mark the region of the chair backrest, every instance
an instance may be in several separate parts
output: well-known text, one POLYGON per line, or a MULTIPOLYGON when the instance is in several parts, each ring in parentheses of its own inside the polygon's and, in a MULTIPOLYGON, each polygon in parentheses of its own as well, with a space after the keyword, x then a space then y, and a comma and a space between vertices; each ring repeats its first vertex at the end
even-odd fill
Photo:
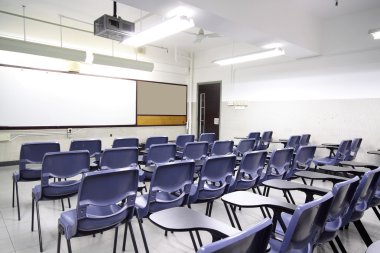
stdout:
POLYGON ((146 139, 145 148, 146 149, 148 149, 152 146, 150 145, 159 144, 164 144, 168 143, 168 137, 166 136, 151 136, 153 137, 149 137, 146 139))
POLYGON ((351 140, 344 140, 342 141, 341 141, 334 157, 333 156, 333 160, 334 160, 332 165, 338 165, 340 161, 343 161, 347 155, 349 151, 349 145, 351 144, 351 140))
POLYGON ((148 199, 147 212, 151 213, 165 209, 184 205, 188 203, 188 199, 193 181, 194 169, 195 165, 194 161, 175 161, 177 162, 163 164, 159 164, 153 173, 151 181, 148 199))
POLYGON ((211 150, 211 154, 212 156, 217 155, 224 155, 231 154, 233 151, 233 145, 234 145, 233 141, 222 141, 218 140, 220 141, 215 141, 212 146, 211 150))
POLYGON ((202 133, 199 138, 199 141, 206 141, 210 144, 208 145, 212 145, 216 139, 216 137, 215 133, 202 133))
POLYGON ((208 142, 202 141, 204 142, 194 142, 186 143, 186 144, 183 151, 183 159, 186 160, 190 159, 197 160, 205 159, 207 157, 208 149, 208 142))
POLYGON ((60 150, 60 144, 57 142, 33 142, 29 143, 24 143, 21 145, 19 163, 19 167, 20 171, 24 170, 26 168, 26 164, 31 163, 42 163, 44 157, 46 153, 51 152, 59 152, 60 150))
POLYGON ((260 222, 261 223, 256 224, 237 234, 223 239, 209 244, 200 248, 197 253, 229 253, 233 252, 246 253, 265 253, 267 248, 268 243, 271 235, 272 223, 270 219, 267 218, 260 222))
POLYGON ((92 231, 111 227, 133 217, 136 195, 138 184, 138 169, 134 168, 121 168, 123 169, 104 170, 85 173, 82 179, 78 195, 78 200, 76 209, 77 215, 77 230, 82 231, 92 231))
POLYGON ((285 148, 283 149, 279 149, 274 151, 271 156, 268 163, 266 173, 264 180, 275 178, 279 178, 281 179, 285 178, 286 175, 290 167, 294 149, 292 148, 285 148))
POLYGON ((309 145, 311 135, 309 134, 303 134, 302 136, 301 134, 300 144, 298 145, 303 146, 309 145))
POLYGON ((300 146, 297 151, 292 163, 291 169, 289 171, 286 176, 286 178, 291 178, 294 174, 296 171, 303 170, 308 170, 310 167, 314 157, 316 150, 316 146, 300 146))
POLYGON ((241 139, 239 143, 234 151, 235 155, 240 156, 241 156, 245 153, 254 149, 256 141, 254 138, 248 138, 246 139, 241 139))
POLYGON ((99 165, 100 169, 111 169, 122 168, 132 166, 137 166, 138 162, 138 148, 136 147, 123 147, 119 148, 107 149, 102 153, 100 160, 100 164, 99 165))
POLYGON ((355 159, 356 157, 362 142, 362 138, 356 138, 354 139, 353 139, 350 147, 350 151, 348 152, 350 152, 347 158, 345 159, 351 161, 355 159))
POLYGON ((185 147, 186 143, 190 142, 194 142, 195 138, 195 136, 190 134, 186 134, 184 135, 178 135, 176 138, 176 142, 177 148, 183 149, 185 147))
POLYGON ((236 159, 236 155, 226 155, 222 156, 214 156, 207 158, 201 169, 196 193, 191 197, 191 201, 194 202, 198 200, 209 200, 217 198, 224 194, 228 189, 232 177, 236 159))
POLYGON ((129 147, 138 147, 139 145, 139 139, 134 137, 130 137, 126 138, 118 138, 114 139, 112 146, 112 148, 129 147))
POLYGON ((352 141, 353 140, 347 140, 346 150, 344 152, 344 159, 342 160, 350 160, 351 147, 352 141))
POLYGON ((260 132, 250 132, 247 137, 248 138, 258 140, 260 139, 260 132))
POLYGON ((318 239, 318 243, 322 243, 327 242, 334 239, 342 225, 343 219, 343 215, 347 212, 354 195, 359 183, 359 177, 354 177, 354 178, 335 184, 332 190, 333 196, 332 203, 330 207, 326 224, 323 228, 321 234, 318 239))
POLYGON ((313 246, 326 222, 330 206, 331 206, 333 194, 330 192, 318 199, 298 206, 295 211, 286 230, 283 241, 280 248, 278 252, 282 253, 295 252, 313 252, 313 246))
POLYGON ((368 204, 373 197, 378 187, 380 175, 380 167, 376 169, 366 172, 362 177, 360 181, 356 191, 353 197, 347 212, 344 214, 343 221, 343 226, 347 225, 349 222, 359 220, 364 214, 364 213, 370 205, 368 204))
POLYGON ((84 150, 79 151, 75 151, 57 152, 47 153, 44 157, 42 165, 41 178, 41 184, 42 188, 50 186, 49 179, 54 177, 55 178, 70 178, 82 173, 89 171, 90 161, 89 152, 84 150))
POLYGON ((161 163, 165 163, 170 162, 175 160, 176 150, 176 145, 174 144, 154 144, 150 146, 146 159, 146 163, 150 165, 161 163))
POLYGON ((257 148, 259 150, 264 150, 268 148, 270 144, 270 143, 272 140, 273 131, 264 131, 261 137, 260 142, 260 143, 257 148))
POLYGON ((90 157, 96 157, 94 158, 98 161, 100 159, 101 147, 101 140, 97 139, 89 139, 87 140, 74 140, 71 142, 69 150, 72 151, 85 150, 89 151, 90 157))
POLYGON ((252 151, 244 153, 244 154, 237 172, 236 177, 233 183, 229 189, 229 192, 237 190, 246 190, 255 187, 259 179, 264 168, 266 159, 267 153, 266 151, 252 151))
POLYGON ((288 140, 287 145, 286 143, 286 148, 292 148, 296 151, 297 151, 299 146, 300 146, 300 142, 301 136, 293 135, 295 136, 291 136, 288 140))

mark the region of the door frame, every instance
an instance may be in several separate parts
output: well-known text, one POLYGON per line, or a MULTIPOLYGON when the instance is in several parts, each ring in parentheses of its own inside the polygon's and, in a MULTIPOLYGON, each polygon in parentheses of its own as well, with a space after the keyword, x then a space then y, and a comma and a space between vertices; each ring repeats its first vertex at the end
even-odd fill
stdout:
POLYGON ((214 84, 218 84, 220 89, 219 108, 219 126, 218 124, 219 132, 219 140, 220 138, 221 123, 222 113, 222 109, 221 111, 222 105, 222 81, 220 80, 216 81, 200 82, 198 82, 197 85, 196 96, 197 94, 196 100, 196 104, 197 112, 196 110, 197 120, 196 128, 197 130, 197 136, 200 136, 200 131, 199 127, 200 123, 199 110, 200 110, 199 105, 199 86, 202 85, 214 84))

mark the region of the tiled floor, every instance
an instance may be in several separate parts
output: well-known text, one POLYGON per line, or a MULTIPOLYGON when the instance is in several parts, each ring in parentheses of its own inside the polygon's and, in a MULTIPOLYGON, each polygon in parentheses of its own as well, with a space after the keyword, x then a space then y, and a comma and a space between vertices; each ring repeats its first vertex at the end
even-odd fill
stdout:
MULTIPOLYGON (((38 231, 31 232, 31 189, 38 182, 24 183, 19 184, 21 215, 21 221, 17 221, 17 209, 11 207, 12 188, 11 173, 17 169, 16 166, 0 168, 0 183, 1 187, 0 196, 0 253, 16 252, 20 253, 33 252, 39 252, 38 239, 38 231)), ((164 231, 153 225, 147 220, 143 223, 151 252, 160 252, 164 253, 173 252, 194 252, 190 238, 188 233, 178 233, 170 234, 165 238, 164 231)), ((61 208, 60 201, 49 201, 40 203, 42 233, 43 237, 44 252, 56 252, 57 242, 57 220, 61 212, 61 208)), ((98 235, 94 238, 90 236, 72 239, 72 244, 73 252, 112 252, 114 230, 98 235)), ((366 248, 354 226, 351 224, 348 230, 340 231, 339 235, 348 252, 359 253, 365 252, 366 248)), ((373 241, 380 240, 380 222, 374 214, 372 210, 368 210, 365 214, 362 220, 373 241)), ((262 219, 261 211, 253 209, 244 209, 238 214, 243 228, 255 223, 262 219)), ((228 218, 221 201, 216 201, 214 205, 212 217, 222 221, 228 224, 228 218)), ((145 252, 136 220, 133 220, 133 226, 134 230, 140 252, 145 252)), ((330 245, 323 245, 317 247, 315 251, 319 253, 332 252, 330 245)), ((205 212, 205 204, 196 204, 192 206, 196 211, 205 212)), ((211 238, 207 233, 201 232, 202 239, 204 243, 210 242, 211 238)), ((127 248, 126 252, 133 252, 133 247, 128 233, 127 248)), ((272 190, 270 196, 282 198, 279 191, 272 190)), ((118 252, 122 252, 121 248, 122 244, 122 231, 119 236, 118 252)), ((61 252, 67 252, 66 242, 62 240, 61 252)), ((294 194, 295 198, 301 201, 305 198, 300 194, 294 194)), ((330 183, 319 183, 318 186, 323 187, 331 187, 330 183)), ((75 206, 76 199, 72 198, 72 202, 75 206)))

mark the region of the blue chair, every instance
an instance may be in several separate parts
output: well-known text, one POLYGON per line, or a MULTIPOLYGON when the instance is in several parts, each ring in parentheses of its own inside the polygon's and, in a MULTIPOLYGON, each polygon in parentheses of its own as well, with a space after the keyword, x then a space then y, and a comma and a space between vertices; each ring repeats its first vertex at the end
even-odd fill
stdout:
POLYGON ((243 139, 239 141, 238 145, 233 149, 233 152, 236 156, 236 161, 237 165, 239 165, 244 154, 245 153, 254 150, 254 149, 256 145, 256 140, 252 138, 246 138, 248 139, 243 139))
POLYGON ((332 156, 321 158, 315 158, 313 161, 314 165, 315 163, 315 168, 319 167, 317 166, 329 165, 333 165, 335 166, 339 164, 339 162, 344 160, 347 152, 347 147, 350 143, 352 141, 348 140, 342 140, 336 152, 336 154, 331 157, 332 156))
POLYGON ((214 156, 231 154, 233 153, 233 145, 234 145, 233 141, 220 141, 220 140, 214 142, 211 149, 211 154, 209 155, 214 156))
POLYGON ((205 141, 209 143, 209 151, 210 151, 213 144, 216 139, 216 137, 215 133, 202 133, 199 138, 198 141, 205 141))
POLYGON ((353 139, 351 144, 349 153, 345 159, 345 160, 350 161, 354 160, 355 159, 360 148, 362 142, 362 138, 357 138, 353 139))
POLYGON ((19 168, 18 172, 14 172, 12 176, 13 183, 12 204, 13 209, 15 205, 15 190, 16 192, 17 209, 18 215, 18 220, 20 220, 20 207, 19 203, 18 182, 22 182, 37 181, 41 179, 41 168, 29 168, 29 165, 34 164, 42 164, 43 158, 46 153, 51 152, 60 152, 60 144, 56 142, 34 142, 30 143, 26 143, 22 144, 20 152, 19 164, 19 168))
POLYGON ((104 169, 114 169, 128 167, 132 166, 133 167, 137 167, 138 161, 138 148, 136 147, 122 147, 118 148, 106 149, 102 154, 100 159, 99 168, 103 170, 104 169))
POLYGON ((164 163, 172 162, 175 160, 176 152, 176 145, 174 144, 152 144, 149 149, 146 158, 145 163, 146 167, 148 167, 152 168, 152 171, 148 171, 147 169, 144 169, 144 180, 148 181, 150 180, 155 167, 159 164, 164 163))
POLYGON ((260 143, 260 132, 250 132, 247 137, 249 139, 254 139, 255 141, 255 143, 252 149, 255 150, 256 150, 260 143))
POLYGON ((137 248, 132 228, 130 222, 133 217, 135 207, 135 203, 138 180, 138 170, 135 168, 121 168, 123 169, 104 170, 85 173, 81 181, 78 196, 78 200, 76 208, 62 213, 58 221, 58 233, 57 252, 60 252, 61 235, 64 235, 67 241, 68 253, 72 252, 70 239, 85 236, 109 230, 115 228, 114 247, 112 252, 116 252, 118 226, 124 223, 129 226, 132 239, 135 251, 137 252, 137 248))
POLYGON ((301 136, 299 145, 302 146, 310 145, 309 144, 311 135, 309 134, 305 134, 301 135, 301 136))
POLYGON ((296 154, 293 160, 292 165, 285 177, 285 179, 292 179, 297 171, 302 171, 309 170, 315 154, 316 150, 316 146, 300 146, 296 153, 296 154))
POLYGON ((164 144, 168 143, 168 137, 166 136, 151 136, 153 137, 149 137, 146 139, 145 146, 145 150, 150 150, 148 149, 152 146, 150 145, 159 144, 164 144))
POLYGON ((300 142, 301 136, 293 135, 295 136, 290 136, 286 145, 285 148, 293 148, 295 153, 297 151, 300 145, 300 142))
POLYGON ((229 253, 233 252, 246 253, 265 253, 267 248, 271 233, 272 223, 270 219, 265 219, 257 224, 256 224, 237 234, 220 240, 209 244, 200 248, 197 253, 229 253))
POLYGON ((268 149, 269 146, 272 140, 273 131, 265 131, 265 133, 264 131, 260 140, 260 142, 257 148, 259 150, 264 150, 268 149))
POLYGON ((101 153, 101 140, 97 139, 90 139, 86 140, 73 140, 70 145, 69 151, 73 151, 86 150, 88 151, 90 155, 90 159, 92 159, 93 164, 91 165, 91 169, 98 169, 99 162, 101 153))
POLYGON ((243 157, 236 175, 232 177, 231 183, 227 192, 231 192, 237 190, 246 190, 251 189, 255 192, 254 188, 258 186, 258 181, 264 168, 266 159, 267 153, 266 151, 253 151, 244 153, 243 157))
POLYGON ((380 172, 380 167, 374 170, 366 172, 361 179, 358 186, 354 196, 350 205, 347 212, 343 215, 342 226, 347 227, 351 221, 353 222, 360 235, 365 243, 367 247, 372 244, 372 240, 369 235, 362 223, 360 219, 363 217, 365 211, 371 206, 370 204, 378 189, 379 184, 380 172))
POLYGON ((283 239, 282 241, 272 238, 270 239, 269 243, 271 247, 270 252, 273 253, 288 253, 293 252, 312 253, 315 244, 326 222, 330 207, 332 202, 333 194, 330 192, 318 199, 298 206, 295 211, 290 220, 283 239))
POLYGON ((176 142, 175 142, 177 147, 177 151, 183 151, 184 147, 185 147, 186 143, 193 142, 194 142, 195 138, 195 136, 190 134, 187 134, 183 135, 178 135, 176 138, 176 142))
POLYGON ((89 152, 84 150, 80 151, 56 152, 45 154, 42 165, 41 176, 41 183, 33 187, 32 194, 32 220, 31 230, 34 231, 34 204, 36 208, 38 228, 40 251, 43 251, 40 219, 39 204, 40 201, 53 200, 61 200, 63 209, 64 209, 63 200, 64 198, 68 198, 77 194, 80 184, 80 180, 73 178, 76 176, 88 171, 90 161, 89 152), (57 178, 58 182, 52 182, 51 178, 57 178))
POLYGON ((182 156, 183 161, 184 160, 193 160, 195 163, 195 171, 198 172, 203 165, 207 157, 208 149, 208 142, 193 142, 191 143, 187 143, 184 148, 182 156))
POLYGON ((211 216, 213 201, 221 196, 226 193, 230 185, 235 165, 236 155, 225 155, 223 156, 213 156, 206 159, 205 164, 202 166, 198 182, 192 185, 190 195, 189 204, 196 203, 207 203, 206 211, 206 215, 211 216))
POLYGON ((285 149, 280 149, 276 150, 272 153, 268 163, 266 169, 265 173, 262 174, 260 181, 260 183, 266 180, 273 179, 284 179, 290 168, 294 149, 292 148, 283 148, 285 149))
POLYGON ((190 190, 193 180, 194 169, 195 163, 192 161, 176 161, 171 163, 159 164, 153 173, 150 186, 149 193, 136 197, 136 213, 146 252, 149 252, 144 231, 142 224, 142 219, 146 217, 151 213, 170 208, 186 205, 188 202, 190 190))
POLYGON ((139 147, 139 139, 137 138, 131 137, 127 137, 129 138, 118 138, 114 139, 112 146, 112 148, 127 147, 139 147))

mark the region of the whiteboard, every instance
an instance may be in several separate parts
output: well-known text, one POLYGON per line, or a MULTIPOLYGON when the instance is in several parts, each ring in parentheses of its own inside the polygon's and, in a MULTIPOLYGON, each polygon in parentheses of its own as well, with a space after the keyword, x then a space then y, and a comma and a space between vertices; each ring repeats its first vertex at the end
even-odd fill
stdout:
POLYGON ((0 127, 45 127, 50 126, 54 127, 65 126, 109 126, 132 125, 136 125, 136 81, 130 80, 65 73, 8 67, 0 67, 0 127))

